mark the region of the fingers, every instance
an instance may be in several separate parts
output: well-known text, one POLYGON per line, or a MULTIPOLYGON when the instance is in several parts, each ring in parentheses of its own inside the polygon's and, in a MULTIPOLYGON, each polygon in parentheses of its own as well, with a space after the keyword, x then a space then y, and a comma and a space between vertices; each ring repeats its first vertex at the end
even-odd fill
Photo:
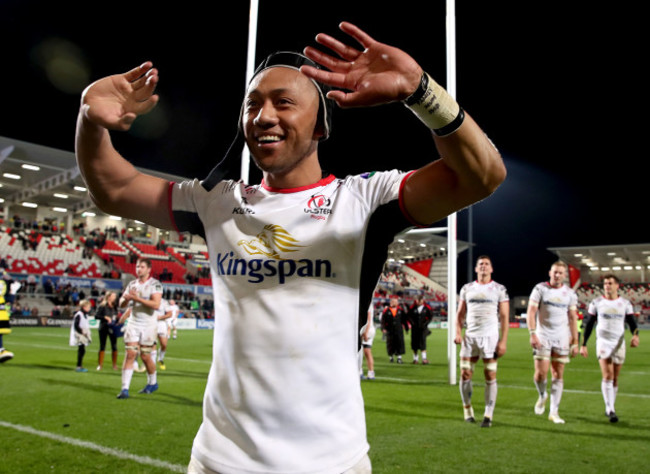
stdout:
POLYGON ((146 61, 139 66, 130 70, 124 74, 125 79, 130 82, 134 82, 141 77, 147 74, 151 71, 153 67, 153 63, 150 61, 146 61))
POLYGON ((369 48, 375 41, 372 37, 359 28, 353 24, 348 22, 343 22, 338 26, 342 31, 351 36, 365 48, 369 48))
MULTIPOLYGON (((316 41, 321 45, 326 47, 337 54, 338 56, 347 61, 353 61, 357 59, 362 52, 357 50, 357 49, 347 45, 326 34, 321 33, 316 36, 316 41)), ((331 59, 337 63, 341 61, 331 59)))

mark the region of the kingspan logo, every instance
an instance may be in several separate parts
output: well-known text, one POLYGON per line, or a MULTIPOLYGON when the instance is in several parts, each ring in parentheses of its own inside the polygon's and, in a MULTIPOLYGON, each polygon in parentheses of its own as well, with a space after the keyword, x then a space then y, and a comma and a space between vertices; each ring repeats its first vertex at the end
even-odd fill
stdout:
POLYGON ((218 275, 231 276, 246 276, 249 283, 260 283, 269 278, 276 278, 279 283, 283 284, 291 277, 303 277, 330 278, 334 277, 331 261, 326 259, 293 259, 282 256, 308 247, 300 245, 282 226, 269 224, 254 238, 250 240, 241 240, 237 243, 245 252, 252 256, 259 255, 263 258, 256 258, 248 259, 236 257, 234 252, 218 253, 216 257, 216 271, 218 275))

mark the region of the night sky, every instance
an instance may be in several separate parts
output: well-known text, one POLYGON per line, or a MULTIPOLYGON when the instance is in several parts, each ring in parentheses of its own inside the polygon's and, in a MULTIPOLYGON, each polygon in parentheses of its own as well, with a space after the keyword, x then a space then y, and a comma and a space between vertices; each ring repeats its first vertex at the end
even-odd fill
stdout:
MULTIPOLYGON (((509 172, 507 180, 492 197, 472 207, 474 257, 485 252, 493 257, 496 280, 506 285, 511 295, 527 295, 534 284, 545 279, 554 257, 547 247, 640 243, 649 241, 645 228, 647 200, 648 155, 641 143, 645 135, 643 67, 641 12, 613 10, 611 2, 583 9, 560 2, 464 2, 456 2, 456 97, 500 149, 509 172)), ((208 2, 176 2, 167 7, 115 2, 98 7, 89 2, 0 1, 1 91, 0 135, 72 152, 80 92, 88 83, 105 75, 124 72, 148 59, 160 70, 161 105, 126 134, 113 134, 116 147, 136 165, 189 177, 204 177, 225 152, 233 137, 244 89, 248 30, 248 4, 244 1, 220 2, 216 10, 208 2)), ((346 39, 336 28, 341 20, 352 21, 378 40, 405 49, 442 85, 446 83, 445 2, 389 2, 390 8, 376 8, 376 2, 260 1, 256 64, 270 52, 281 49, 302 50, 321 31, 346 39)), ((419 167, 437 156, 427 130, 400 103, 368 109, 334 111, 332 137, 319 148, 323 167, 339 176, 372 170, 419 167)), ((468 211, 458 212, 458 239, 467 241, 468 211)), ((459 260, 459 284, 467 280, 463 255, 459 260)), ((260 179, 253 171, 251 181, 260 179)))

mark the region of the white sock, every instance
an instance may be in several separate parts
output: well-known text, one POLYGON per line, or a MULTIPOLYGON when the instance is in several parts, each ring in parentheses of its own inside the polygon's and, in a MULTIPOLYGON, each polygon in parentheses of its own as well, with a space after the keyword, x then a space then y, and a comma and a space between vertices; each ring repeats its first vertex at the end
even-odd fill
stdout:
POLYGON ((559 409, 560 402, 562 397, 563 389, 563 379, 552 379, 551 384, 550 406, 549 413, 552 414, 557 414, 559 409))
POLYGON ((156 363, 158 359, 157 358, 157 350, 152 350, 150 354, 151 359, 154 363, 154 364, 156 363))
POLYGON ((129 389, 131 381, 133 374, 133 369, 123 369, 122 374, 122 389, 127 390, 129 389))
POLYGON ((605 410, 607 414, 614 410, 614 406, 613 402, 614 394, 613 380, 602 379, 601 384, 601 389, 605 406, 605 410))
POLYGON ((155 371, 151 374, 147 373, 147 384, 149 385, 153 385, 157 383, 157 372, 155 371))
POLYGON ((492 418, 497 396, 497 380, 495 379, 490 381, 486 381, 485 390, 485 417, 492 418))
POLYGON ((545 379, 541 381, 534 381, 536 387, 540 397, 543 397, 546 392, 547 388, 547 380, 545 379))
POLYGON ((468 406, 471 405, 471 400, 473 389, 472 382, 471 378, 466 380, 461 380, 460 389, 461 399, 464 406, 468 406))
POLYGON ((358 351, 358 363, 360 375, 363 375, 363 349, 362 349, 358 351))
POLYGON ((615 411, 615 409, 614 409, 618 391, 618 385, 613 385, 612 396, 611 403, 612 411, 615 411))
POLYGON ((422 359, 423 361, 427 359, 427 355, 426 351, 422 351, 421 353, 422 355, 422 359))
POLYGON ((165 357, 166 351, 160 351, 159 358, 158 360, 161 362, 163 362, 165 357))
POLYGON ((419 359, 418 355, 419 354, 415 353, 413 355, 413 360, 417 362, 419 359))

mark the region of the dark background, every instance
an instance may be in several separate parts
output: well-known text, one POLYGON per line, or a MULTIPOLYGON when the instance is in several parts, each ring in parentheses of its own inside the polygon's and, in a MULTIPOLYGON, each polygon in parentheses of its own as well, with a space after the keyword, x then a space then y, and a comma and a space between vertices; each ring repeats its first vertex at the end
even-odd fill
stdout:
MULTIPOLYGON (((559 2, 456 2, 456 7, 456 97, 500 149, 509 172, 507 180, 492 197, 472 207, 474 257, 485 252, 493 257, 496 280, 505 284, 512 295, 527 295, 534 284, 547 278, 547 271, 555 258, 548 247, 646 243, 648 156, 645 146, 645 47, 641 10, 616 10, 613 1, 585 7, 559 2)), ((125 71, 149 59, 159 68, 161 102, 154 112, 138 121, 130 133, 114 134, 115 146, 137 166, 189 177, 204 177, 225 152, 234 135, 245 82, 249 11, 248 2, 176 2, 169 4, 20 1, 0 0, 0 135, 72 152, 80 92, 91 80, 125 71)), ((322 2, 260 0, 256 64, 269 53, 278 49, 301 50, 321 31, 346 39, 336 28, 342 19, 355 23, 376 39, 407 50, 439 83, 446 85, 445 2, 388 2, 385 8, 374 2, 334 1, 322 2)), ((333 136, 320 147, 322 167, 340 176, 371 170, 417 168, 437 156, 427 130, 400 103, 370 109, 334 110, 333 136)), ((458 240, 468 240, 468 211, 458 212, 458 240)), ((459 258, 459 284, 467 280, 466 252, 459 258)), ((383 261, 386 248, 370 249, 383 261)), ((251 171, 251 182, 259 178, 251 171)))

